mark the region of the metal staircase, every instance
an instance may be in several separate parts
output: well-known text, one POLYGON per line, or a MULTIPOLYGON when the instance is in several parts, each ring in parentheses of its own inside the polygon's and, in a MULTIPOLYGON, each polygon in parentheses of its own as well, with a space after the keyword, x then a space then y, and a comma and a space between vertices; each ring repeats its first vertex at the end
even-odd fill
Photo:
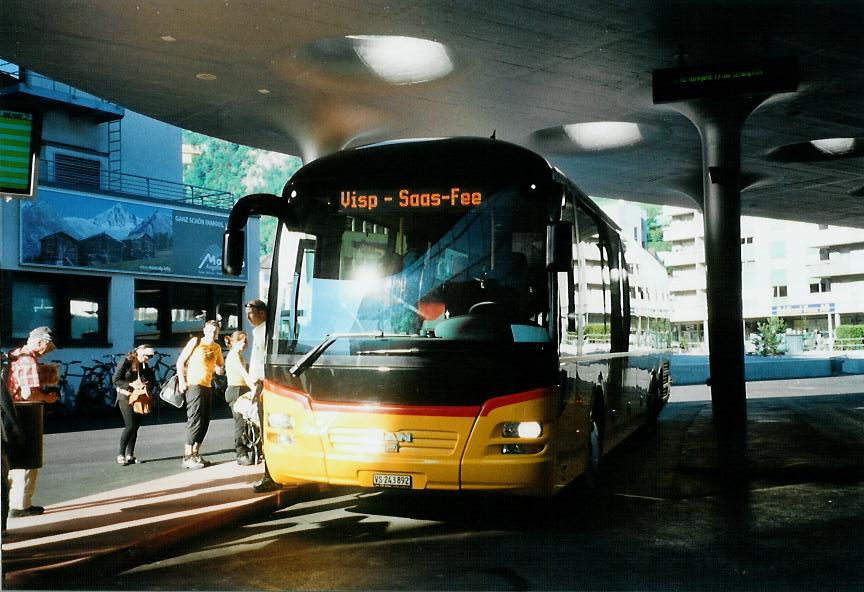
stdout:
POLYGON ((121 176, 122 164, 121 142, 122 134, 122 119, 119 119, 108 122, 108 147, 109 151, 108 168, 108 189, 112 191, 122 191, 122 174, 121 176))

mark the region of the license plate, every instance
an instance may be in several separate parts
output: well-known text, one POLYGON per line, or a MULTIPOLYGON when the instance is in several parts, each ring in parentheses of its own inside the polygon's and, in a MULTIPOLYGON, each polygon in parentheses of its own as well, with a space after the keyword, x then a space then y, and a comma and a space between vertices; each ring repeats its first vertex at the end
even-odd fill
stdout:
POLYGON ((372 483, 374 487, 397 488, 412 488, 412 476, 403 474, 373 474, 372 483))

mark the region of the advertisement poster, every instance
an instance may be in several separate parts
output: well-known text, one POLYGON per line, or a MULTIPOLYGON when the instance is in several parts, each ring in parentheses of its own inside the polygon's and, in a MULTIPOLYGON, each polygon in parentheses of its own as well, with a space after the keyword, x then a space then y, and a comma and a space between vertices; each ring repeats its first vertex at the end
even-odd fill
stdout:
MULTIPOLYGON (((98 198, 44 189, 39 192, 37 200, 21 204, 21 264, 27 264, 192 277, 221 277, 221 244, 227 216, 192 212, 136 202, 98 198)), ((245 279, 245 270, 239 279, 245 279)))

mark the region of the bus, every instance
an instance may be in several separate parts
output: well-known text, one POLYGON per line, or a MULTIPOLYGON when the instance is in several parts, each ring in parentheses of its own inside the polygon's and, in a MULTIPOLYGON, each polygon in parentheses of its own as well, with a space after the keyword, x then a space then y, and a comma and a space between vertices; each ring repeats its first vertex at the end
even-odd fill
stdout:
POLYGON ((630 295, 624 245, 615 223, 567 178, 536 153, 504 141, 481 138, 448 138, 389 142, 337 152, 306 164, 287 182, 281 196, 254 193, 239 200, 231 212, 224 236, 223 271, 237 276, 243 266, 245 226, 250 216, 267 215, 279 218, 268 296, 266 378, 263 384, 263 449, 269 471, 275 482, 309 481, 332 485, 421 490, 482 491, 549 497, 580 477, 592 481, 606 453, 640 428, 652 425, 669 397, 668 351, 650 348, 630 351, 630 295), (605 339, 587 339, 586 328, 601 321, 605 339))

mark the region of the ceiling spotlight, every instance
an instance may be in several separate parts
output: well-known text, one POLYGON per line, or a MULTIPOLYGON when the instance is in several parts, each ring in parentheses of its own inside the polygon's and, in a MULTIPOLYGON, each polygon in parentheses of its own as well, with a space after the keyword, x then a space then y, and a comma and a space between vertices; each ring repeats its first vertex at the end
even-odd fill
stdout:
POLYGON ((643 134, 639 125, 631 122, 601 121, 564 125, 564 131, 567 136, 580 151, 598 151, 628 147, 637 144, 643 140, 643 134))
POLYGON ((767 152, 765 156, 767 160, 779 162, 810 162, 856 158, 864 156, 864 137, 833 137, 789 144, 774 148, 767 152))
POLYGON ((812 140, 810 144, 824 154, 835 156, 850 154, 855 148, 856 138, 829 138, 827 139, 812 140))
POLYGON ((454 65, 446 47, 438 42, 419 38, 400 36, 353 35, 347 37, 357 55, 366 67, 379 77, 392 84, 401 85, 431 81, 445 76, 454 70, 454 65))

